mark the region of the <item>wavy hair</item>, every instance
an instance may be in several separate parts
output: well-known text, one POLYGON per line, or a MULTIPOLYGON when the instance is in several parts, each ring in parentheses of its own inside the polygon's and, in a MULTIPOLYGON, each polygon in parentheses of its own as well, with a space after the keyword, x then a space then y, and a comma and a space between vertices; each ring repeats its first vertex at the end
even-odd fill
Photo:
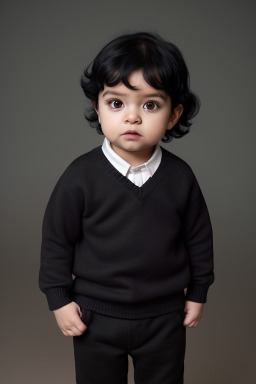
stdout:
POLYGON ((156 33, 142 32, 122 35, 114 39, 104 46, 92 62, 84 70, 80 80, 80 84, 86 97, 91 101, 91 105, 88 111, 84 115, 91 127, 96 128, 97 133, 103 135, 101 125, 98 121, 98 116, 94 108, 93 103, 98 107, 98 95, 100 91, 104 89, 104 84, 110 87, 118 84, 121 82, 127 87, 132 90, 136 89, 128 81, 128 77, 134 70, 141 69, 145 80, 148 84, 157 89, 163 89, 170 95, 172 104, 172 112, 178 104, 182 104, 184 108, 183 113, 174 127, 170 130, 166 130, 165 134, 161 140, 163 142, 170 142, 173 138, 180 138, 189 132, 192 124, 191 120, 198 112, 200 108, 200 100, 198 96, 190 90, 190 81, 189 72, 181 52, 175 44, 166 41, 156 33))

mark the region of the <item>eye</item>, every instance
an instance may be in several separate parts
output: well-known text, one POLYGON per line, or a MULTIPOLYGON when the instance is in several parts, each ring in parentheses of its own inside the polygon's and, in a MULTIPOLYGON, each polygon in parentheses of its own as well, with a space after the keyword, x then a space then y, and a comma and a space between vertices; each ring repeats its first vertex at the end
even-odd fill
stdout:
POLYGON ((114 99, 115 100, 111 100, 106 103, 112 107, 110 108, 116 109, 120 108, 122 105, 123 104, 120 100, 114 99))
POLYGON ((159 106, 160 105, 156 102, 154 101, 150 101, 146 103, 145 106, 147 105, 148 106, 147 109, 150 110, 154 110, 158 108, 159 106))

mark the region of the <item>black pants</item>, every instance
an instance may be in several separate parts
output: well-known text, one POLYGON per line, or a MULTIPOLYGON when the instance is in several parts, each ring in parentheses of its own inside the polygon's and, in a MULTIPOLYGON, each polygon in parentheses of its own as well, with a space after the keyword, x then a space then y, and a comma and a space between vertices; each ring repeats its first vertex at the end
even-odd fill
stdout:
POLYGON ((74 336, 73 339, 76 375, 76 384, 127 384, 128 368, 128 355, 132 356, 134 368, 134 380, 136 384, 183 384, 184 365, 186 342, 186 327, 182 324, 185 318, 185 314, 183 309, 159 316, 141 319, 122 319, 99 314, 90 310, 85 310, 81 309, 83 313, 82 320, 87 326, 86 331, 80 336, 74 336))

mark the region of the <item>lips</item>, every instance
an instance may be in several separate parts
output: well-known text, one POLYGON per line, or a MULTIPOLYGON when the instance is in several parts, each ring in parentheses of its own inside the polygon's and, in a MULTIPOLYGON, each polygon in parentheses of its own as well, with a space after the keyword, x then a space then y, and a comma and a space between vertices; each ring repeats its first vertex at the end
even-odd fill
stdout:
POLYGON ((130 134, 139 135, 140 137, 140 134, 136 131, 129 130, 124 133, 125 134, 130 134))

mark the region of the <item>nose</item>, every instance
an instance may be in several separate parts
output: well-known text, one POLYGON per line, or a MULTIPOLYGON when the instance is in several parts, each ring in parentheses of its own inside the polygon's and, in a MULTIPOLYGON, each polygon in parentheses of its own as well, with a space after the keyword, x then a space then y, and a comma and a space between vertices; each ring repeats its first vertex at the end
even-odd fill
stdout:
POLYGON ((128 107, 124 118, 125 119, 125 123, 136 124, 140 124, 142 120, 139 112, 137 108, 135 107, 130 107, 129 109, 128 107))

